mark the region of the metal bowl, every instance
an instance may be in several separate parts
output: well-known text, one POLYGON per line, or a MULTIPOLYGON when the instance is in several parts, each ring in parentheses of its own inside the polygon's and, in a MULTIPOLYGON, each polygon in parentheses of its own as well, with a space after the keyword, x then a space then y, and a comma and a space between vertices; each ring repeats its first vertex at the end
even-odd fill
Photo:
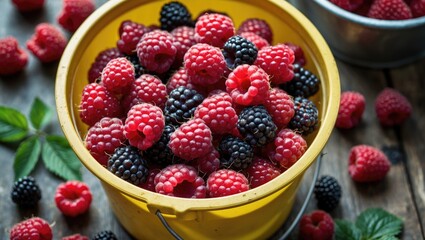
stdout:
POLYGON ((402 65, 410 63, 419 59, 425 57, 425 17, 403 20, 381 20, 369 18, 346 11, 326 0, 288 0, 309 18, 316 26, 328 43, 335 57, 347 62, 364 67, 375 68, 387 68, 398 67, 402 65))

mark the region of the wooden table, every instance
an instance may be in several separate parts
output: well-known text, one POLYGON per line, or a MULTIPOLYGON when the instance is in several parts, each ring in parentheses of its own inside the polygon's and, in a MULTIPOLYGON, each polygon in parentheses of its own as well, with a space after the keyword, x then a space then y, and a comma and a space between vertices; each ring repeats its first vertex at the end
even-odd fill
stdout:
MULTIPOLYGON (((361 92, 365 96, 367 104, 361 125, 352 130, 342 131, 335 129, 325 149, 320 174, 328 174, 334 176, 342 186, 343 192, 339 207, 331 214, 335 218, 353 220, 360 212, 370 207, 380 207, 404 219, 404 229, 401 239, 425 239, 425 163, 423 159, 425 155, 425 110, 424 106, 425 96, 422 92, 425 87, 425 59, 409 65, 394 69, 374 70, 357 67, 338 61, 342 90, 352 90, 361 92), (350 178, 347 171, 348 155, 350 148, 359 144, 367 144, 380 148, 387 147, 400 150, 403 157, 394 163, 389 174, 384 181, 374 184, 356 184, 350 178), (412 117, 400 128, 383 128, 379 125, 374 110, 374 99, 384 87, 394 87, 409 98, 414 108, 412 117)), ((7 239, 7 231, 15 223, 32 216, 39 216, 54 224, 53 228, 55 239, 76 233, 92 236, 102 230, 112 230, 121 239, 131 239, 112 213, 99 182, 91 173, 83 168, 83 178, 93 191, 94 201, 88 213, 76 218, 65 218, 57 209, 53 201, 55 189, 62 180, 49 173, 39 161, 33 174, 42 189, 42 198, 36 210, 19 210, 11 200, 10 195, 14 177, 12 167, 16 146, 12 144, 0 144, 0 239, 7 239)), ((0 77, 0 104, 15 108, 27 114, 33 100, 37 95, 54 110, 54 86, 57 63, 42 64, 30 55, 29 64, 24 72, 12 77, 0 77)), ((3 0, 0 4, 3 16, 0 17, 0 37, 11 35, 17 37, 22 47, 32 33, 36 23, 49 22, 57 24, 55 19, 61 7, 61 1, 47 1, 43 11, 28 15, 22 15, 14 9, 9 1, 3 0)), ((314 166, 305 175, 302 186, 297 196, 296 204, 287 224, 272 239, 278 239, 278 235, 282 233, 295 215, 304 199, 311 180, 314 166)), ((56 115, 48 131, 62 135, 56 115)), ((314 197, 310 202, 306 211, 310 212, 317 207, 314 197)), ((291 237, 297 237, 297 227, 291 237)), ((98 6, 106 0, 96 1, 98 6)))

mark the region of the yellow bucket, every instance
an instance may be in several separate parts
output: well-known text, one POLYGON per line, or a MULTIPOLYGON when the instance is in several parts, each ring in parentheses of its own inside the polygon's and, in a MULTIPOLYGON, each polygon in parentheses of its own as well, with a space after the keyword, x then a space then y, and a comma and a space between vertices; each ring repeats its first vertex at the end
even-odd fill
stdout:
POLYGON ((155 213, 160 212, 171 228, 185 239, 261 239, 269 237, 284 223, 292 208, 296 193, 305 171, 316 159, 325 145, 332 131, 338 110, 340 89, 338 71, 332 54, 323 38, 314 26, 297 10, 285 1, 279 0, 226 0, 204 1, 182 0, 194 17, 207 8, 228 13, 234 21, 236 27, 247 18, 261 18, 269 23, 274 33, 274 43, 291 42, 301 46, 307 57, 307 68, 321 79, 320 92, 312 99, 317 105, 320 112, 320 126, 316 132, 310 135, 308 139, 309 148, 301 159, 284 173, 267 184, 240 194, 220 198, 200 199, 189 199, 166 196, 142 189, 116 177, 96 161, 85 148, 83 141, 88 127, 79 120, 78 107, 83 88, 88 83, 87 78, 88 69, 99 52, 115 45, 118 38, 118 29, 121 22, 128 19, 148 25, 158 23, 160 7, 169 1, 144 0, 132 1, 111 0, 96 10, 72 36, 60 62, 57 75, 55 94, 59 119, 65 135, 82 163, 100 180, 116 216, 128 232, 138 239, 168 239, 172 238, 155 213))

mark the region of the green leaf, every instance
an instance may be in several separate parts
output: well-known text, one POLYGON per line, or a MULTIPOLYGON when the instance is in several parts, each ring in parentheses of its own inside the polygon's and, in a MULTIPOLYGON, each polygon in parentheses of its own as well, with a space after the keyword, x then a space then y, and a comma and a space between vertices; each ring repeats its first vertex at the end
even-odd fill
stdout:
POLYGON ((389 239, 394 236, 400 233, 402 228, 403 223, 401 219, 394 215, 389 213, 381 208, 369 208, 361 213, 357 218, 355 225, 362 231, 364 239, 389 239))
POLYGON ((344 220, 340 220, 336 219, 335 222, 335 240, 361 240, 362 238, 362 234, 360 230, 352 223, 348 221, 344 220))
POLYGON ((65 138, 60 136, 47 136, 46 141, 42 149, 42 158, 45 165, 47 169, 62 178, 66 180, 82 180, 82 176, 80 171, 81 165, 79 160, 69 145, 69 144, 65 138))
POLYGON ((23 139, 27 135, 28 131, 28 123, 25 116, 17 110, 11 108, 0 106, 0 142, 15 142, 23 139))
POLYGON ((41 149, 41 145, 40 141, 37 137, 33 136, 33 137, 27 139, 20 144, 16 152, 15 158, 13 166, 14 170, 15 180, 25 176, 28 176, 35 166, 38 161, 40 155, 41 149))
POLYGON ((34 128, 38 129, 38 130, 42 128, 47 125, 50 121, 52 116, 52 110, 43 102, 37 97, 34 101, 31 107, 30 114, 30 120, 34 128))

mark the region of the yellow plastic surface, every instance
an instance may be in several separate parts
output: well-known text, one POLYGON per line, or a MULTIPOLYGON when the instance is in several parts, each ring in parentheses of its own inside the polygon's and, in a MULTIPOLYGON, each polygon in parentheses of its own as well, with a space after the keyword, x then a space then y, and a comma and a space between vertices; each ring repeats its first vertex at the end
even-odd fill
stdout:
POLYGON ((88 128, 78 118, 78 108, 83 88, 88 82, 88 70, 98 53, 107 48, 114 47, 118 38, 118 29, 121 22, 128 19, 148 25, 159 23, 159 12, 162 5, 168 2, 151 0, 126 1, 110 0, 93 13, 76 32, 70 40, 59 65, 57 76, 55 94, 59 119, 65 135, 81 161, 101 182, 115 214, 125 228, 137 239, 173 239, 155 215, 156 210, 161 211, 172 228, 185 239, 265 239, 275 232, 284 222, 292 208, 296 192, 305 170, 313 163, 324 147, 332 131, 338 110, 340 91, 338 71, 332 54, 323 38, 313 25, 296 9, 283 0, 222 0, 206 1, 182 0, 194 17, 204 10, 211 9, 228 13, 237 27, 247 18, 262 18, 270 24, 274 34, 274 43, 291 42, 301 46, 307 58, 307 68, 321 79, 320 91, 313 99, 320 111, 320 128, 308 137, 309 148, 302 158, 283 174, 263 186, 236 195, 219 198, 201 199, 188 199, 165 196, 139 188, 116 177, 96 161, 85 148, 83 140, 88 128))

